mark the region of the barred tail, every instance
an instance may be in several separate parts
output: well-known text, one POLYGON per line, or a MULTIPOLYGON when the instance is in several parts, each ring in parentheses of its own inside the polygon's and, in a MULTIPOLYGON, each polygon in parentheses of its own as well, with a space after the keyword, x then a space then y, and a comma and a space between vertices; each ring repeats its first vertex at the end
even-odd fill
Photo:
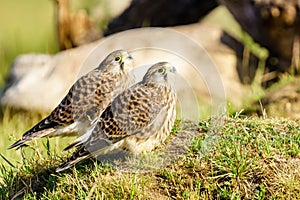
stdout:
POLYGON ((8 149, 10 149, 20 147, 25 145, 25 143, 26 143, 34 139, 35 139, 47 136, 48 135, 54 131, 55 131, 55 129, 54 127, 58 125, 57 123, 49 120, 48 117, 41 121, 25 133, 23 134, 22 138, 17 141, 8 147, 8 149))
POLYGON ((87 159, 91 157, 93 155, 91 154, 87 151, 87 150, 85 146, 82 147, 75 152, 72 157, 69 158, 68 161, 59 166, 56 170, 56 172, 60 172, 65 170, 69 168, 74 166, 75 164, 79 162, 87 159))

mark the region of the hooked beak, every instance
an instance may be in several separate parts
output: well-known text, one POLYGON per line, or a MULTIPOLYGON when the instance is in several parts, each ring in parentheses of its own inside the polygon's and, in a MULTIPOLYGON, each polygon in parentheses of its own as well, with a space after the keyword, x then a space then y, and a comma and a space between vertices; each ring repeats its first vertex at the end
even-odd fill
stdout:
POLYGON ((130 55, 132 54, 127 53, 129 54, 126 54, 122 55, 122 59, 123 61, 126 60, 131 60, 134 58, 130 55))
POLYGON ((130 60, 134 58, 130 55, 132 54, 128 54, 126 58, 126 59, 130 59, 130 60))
POLYGON ((176 72, 177 71, 175 67, 173 65, 170 70, 170 72, 176 72))
POLYGON ((124 64, 125 60, 131 61, 132 59, 133 61, 133 57, 129 54, 124 54, 126 55, 122 55, 122 59, 121 66, 120 66, 122 70, 124 70, 124 66, 125 62, 124 64))
POLYGON ((169 64, 166 66, 166 69, 170 71, 171 72, 176 72, 176 69, 173 65, 169 64))

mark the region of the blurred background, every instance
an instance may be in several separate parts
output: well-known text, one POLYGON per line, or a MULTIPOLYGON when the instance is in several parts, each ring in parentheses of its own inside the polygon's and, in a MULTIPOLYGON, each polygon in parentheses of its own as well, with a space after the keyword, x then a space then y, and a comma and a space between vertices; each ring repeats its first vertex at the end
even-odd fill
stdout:
MULTIPOLYGON (((26 2, 22 2, 15 0, 10 1, 6 0, 1 0, 0 15, 1 18, 0 23, 1 27, 0 36, 0 87, 3 86, 10 66, 17 55, 27 53, 47 53, 52 54, 58 52, 60 48, 59 49, 57 26, 58 2, 54 0, 46 0, 42 1, 34 0, 30 0, 26 2)), ((71 0, 69 5, 71 12, 78 12, 79 10, 83 10, 88 14, 96 21, 95 23, 100 29, 105 29, 109 19, 110 19, 120 13, 129 3, 129 1, 121 1, 92 0, 88 1, 80 0, 71 0)))
POLYGON ((55 33, 53 2, 49 1, 43 1, 31 0, 27 2, 1 0, 1 6, 0 11, 1 18, 0 23, 1 27, 0 38, 0 60, 1 64, 0 71, 1 76, 0 81, 0 85, 3 86, 9 67, 16 56, 19 54, 31 52, 41 52, 54 53, 58 50, 55 33))
MULTIPOLYGON (((48 139, 38 141, 25 151, 6 151, 7 146, 17 139, 29 128, 45 116, 65 91, 75 79, 76 75, 70 78, 66 77, 64 71, 59 80, 63 83, 60 87, 55 78, 56 84, 53 91, 62 86, 62 90, 50 95, 44 91, 51 91, 42 87, 25 106, 15 104, 24 97, 16 94, 23 86, 25 93, 29 93, 39 86, 38 78, 46 82, 48 77, 38 73, 31 73, 44 69, 57 72, 62 69, 66 69, 77 72, 80 61, 102 38, 117 32, 134 28, 151 26, 168 27, 185 34, 193 39, 203 46, 212 58, 221 74, 228 99, 228 106, 229 114, 233 114, 241 110, 247 115, 253 115, 299 119, 300 103, 300 84, 298 79, 300 58, 299 26, 299 1, 278 1, 251 0, 233 1, 225 0, 221 1, 209 0, 205 1, 197 0, 178 0, 174 1, 166 0, 154 3, 149 0, 125 0, 121 1, 113 0, 29 0, 25 1, 9 0, 0 0, 0 85, 2 104, 0 115, 0 156, 4 159, 3 166, 19 164, 24 156, 36 155, 35 146, 48 145, 48 139), (38 98, 42 104, 45 98, 51 99, 55 99, 50 106, 38 107, 38 98), (31 85, 21 84, 25 77, 32 81, 31 85), (30 54, 30 56, 18 57, 18 55, 30 54)), ((61 144, 74 139, 50 139, 51 146, 59 146, 53 150, 59 152, 61 144)), ((39 154, 48 154, 46 150, 39 154)))
MULTIPOLYGON (((0 3, 0 64, 0 91, 3 92, 6 82, 10 82, 9 71, 11 66, 18 55, 27 54, 54 54, 60 51, 60 46, 58 38, 58 2, 53 0, 46 0, 42 1, 36 0, 22 1, 14 0, 10 1, 6 0, 1 0, 0 3)), ((21 136, 24 132, 48 114, 49 110, 28 110, 16 107, 2 105, 0 113, 0 133, 1 137, 0 146, 0 166, 7 167, 11 164, 15 165, 21 162, 24 155, 28 158, 37 154, 36 149, 32 148, 28 148, 23 155, 21 151, 8 151, 7 148, 10 143, 21 136)), ((126 5, 126 1, 114 1, 117 6, 113 5, 110 1, 103 1, 93 0, 89 1, 79 0, 71 0, 69 6, 70 12, 77 12, 83 9, 86 14, 91 14, 98 23, 95 22, 100 30, 104 29, 109 19, 115 16, 122 11, 126 5), (99 9, 95 9, 96 5, 99 9)), ((51 145, 59 147, 64 139, 61 142, 55 139, 51 141, 51 145)), ((43 146, 47 140, 44 140, 35 145, 43 146)), ((66 141, 72 141, 72 139, 66 139, 66 141)), ((39 152, 44 155, 46 152, 39 152)), ((37 100, 40 97, 36 96, 37 100)), ((26 68, 24 67, 26 74, 26 68)))

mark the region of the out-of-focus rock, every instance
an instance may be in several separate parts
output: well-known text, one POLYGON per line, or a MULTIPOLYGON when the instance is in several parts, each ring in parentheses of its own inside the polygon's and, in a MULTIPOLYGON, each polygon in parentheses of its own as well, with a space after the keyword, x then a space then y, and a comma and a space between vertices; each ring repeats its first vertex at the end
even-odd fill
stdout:
MULTIPOLYGON (((67 92, 71 85, 81 76, 98 65, 101 60, 112 50, 122 48, 122 46, 130 46, 133 40, 124 41, 120 42, 117 38, 109 43, 105 42, 105 38, 96 42, 69 50, 64 51, 52 56, 48 55, 23 55, 18 57, 13 64, 9 75, 8 82, 4 91, 1 96, 1 104, 25 109, 44 110, 51 110, 57 105, 67 92), (101 43, 101 48, 90 62, 84 61, 88 56, 91 57, 92 51, 101 43)), ((204 79, 214 80, 215 76, 221 76, 227 97, 235 106, 240 106, 242 98, 247 89, 239 81, 237 73, 235 69, 236 63, 236 58, 234 52, 220 42, 222 31, 220 27, 214 25, 197 23, 192 25, 173 27, 172 29, 182 33, 204 47, 207 53, 211 58, 213 62, 202 61, 203 69, 211 67, 211 63, 215 63, 218 74, 212 74, 207 77, 197 78, 193 72, 187 70, 188 66, 174 55, 167 54, 162 51, 133 51, 132 54, 135 60, 136 66, 148 64, 160 61, 169 61, 177 67, 179 65, 179 73, 186 74, 185 78, 189 79, 194 86, 196 94, 203 100, 211 101, 209 92, 214 90, 208 91, 207 86, 204 79)), ((134 41, 146 46, 155 41, 134 41)), ((197 55, 193 55, 194 48, 187 51, 197 59, 197 55)), ((162 42, 167 39, 162 38, 162 42)))
MULTIPOLYGON (((200 45, 202 45, 209 55, 214 63, 222 79, 227 98, 234 106, 239 107, 241 106, 243 95, 247 92, 249 88, 241 83, 238 76, 236 68, 236 64, 237 60, 235 53, 229 48, 221 42, 220 38, 222 37, 223 31, 221 28, 215 25, 205 24, 202 23, 202 25, 196 24, 191 25, 174 27, 174 29, 190 37, 194 40, 200 45)), ((198 84, 197 90, 204 96, 203 85, 198 84)))
POLYGON ((55 55, 41 54, 27 54, 18 56, 12 64, 7 80, 6 84, 0 96, 1 98, 1 104, 17 108, 32 110, 48 111, 54 108, 64 96, 69 88, 75 81, 80 65, 87 55, 93 45, 82 46, 82 47, 61 52, 55 55))

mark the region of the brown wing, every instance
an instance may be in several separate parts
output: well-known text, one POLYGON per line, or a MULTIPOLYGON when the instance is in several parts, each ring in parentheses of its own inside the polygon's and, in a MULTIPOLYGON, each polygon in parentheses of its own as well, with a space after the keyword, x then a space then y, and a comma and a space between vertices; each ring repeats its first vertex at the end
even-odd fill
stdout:
POLYGON ((76 120, 85 120, 92 121, 98 116, 99 112, 103 110, 111 100, 112 91, 114 82, 114 79, 118 77, 103 73, 97 69, 96 69, 91 72, 80 78, 71 88, 68 93, 57 107, 53 110, 49 116, 44 119, 23 135, 24 136, 47 129, 51 128, 55 128, 61 126, 66 126, 72 124, 76 120))
POLYGON ((86 145, 90 148, 99 140, 108 140, 114 143, 136 133, 142 133, 144 129, 150 126, 156 118, 161 115, 166 115, 166 111, 167 99, 162 95, 160 90, 156 87, 152 87, 148 85, 138 84, 125 91, 116 97, 112 103, 108 106, 102 114, 86 145))
POLYGON ((108 104, 106 97, 110 91, 109 88, 111 85, 112 80, 104 74, 100 74, 100 70, 95 70, 81 78, 72 86, 68 93, 61 102, 54 110, 50 115, 50 119, 48 120, 54 121, 60 124, 70 124, 74 122, 74 120, 79 120, 83 117, 95 118, 96 112, 99 109, 92 109, 97 107, 103 104, 108 104))

